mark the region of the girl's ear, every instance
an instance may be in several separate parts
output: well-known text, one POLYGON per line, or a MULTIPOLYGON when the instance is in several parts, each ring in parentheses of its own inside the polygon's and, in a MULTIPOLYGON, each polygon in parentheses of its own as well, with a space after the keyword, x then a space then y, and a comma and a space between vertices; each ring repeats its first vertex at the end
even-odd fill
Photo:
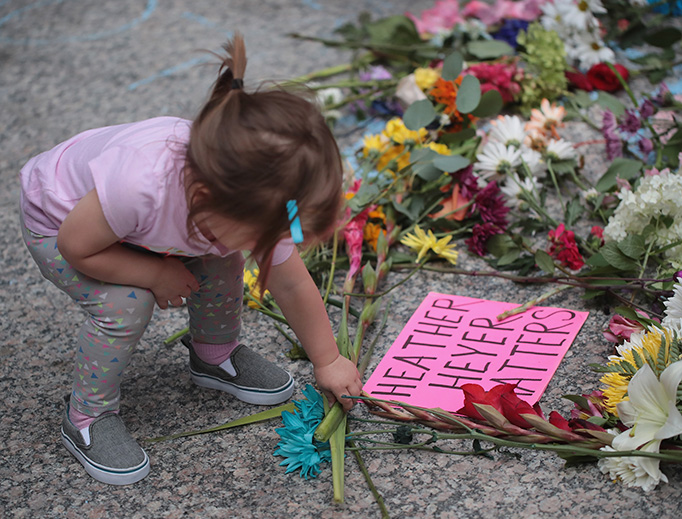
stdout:
POLYGON ((194 182, 190 187, 190 191, 189 196, 191 205, 201 204, 210 197, 210 192, 207 186, 200 182, 194 182))

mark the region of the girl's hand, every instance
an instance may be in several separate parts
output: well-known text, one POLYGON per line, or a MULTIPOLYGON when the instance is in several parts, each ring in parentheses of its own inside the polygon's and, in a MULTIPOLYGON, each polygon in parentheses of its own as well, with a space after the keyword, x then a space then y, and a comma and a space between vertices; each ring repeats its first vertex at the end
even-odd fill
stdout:
POLYGON ((340 398, 343 396, 360 396, 362 389, 362 382, 358 371, 355 365, 348 359, 339 354, 335 360, 328 364, 323 366, 315 366, 314 371, 315 377, 320 388, 327 397, 330 405, 337 401, 341 404, 347 413, 354 405, 354 401, 347 398, 340 398))
POLYGON ((160 308, 164 309, 170 306, 180 306, 182 303, 182 297, 187 298, 192 292, 199 290, 199 284, 195 278, 179 259, 171 257, 167 257, 162 260, 160 268, 157 273, 149 288, 154 295, 157 303, 160 308))

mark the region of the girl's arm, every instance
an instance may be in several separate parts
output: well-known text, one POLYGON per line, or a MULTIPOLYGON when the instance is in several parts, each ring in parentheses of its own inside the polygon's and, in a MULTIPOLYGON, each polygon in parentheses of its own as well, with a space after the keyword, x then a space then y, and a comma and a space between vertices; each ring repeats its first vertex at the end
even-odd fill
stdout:
POLYGON ((269 277, 268 286, 290 325, 299 339, 314 367, 314 373, 318 384, 332 404, 337 399, 347 411, 353 406, 352 400, 340 398, 344 395, 353 396, 361 395, 362 383, 356 366, 348 359, 340 355, 336 343, 325 307, 319 292, 300 256, 295 250, 284 263, 272 267, 269 277))
POLYGON ((188 297, 192 290, 199 290, 198 282, 177 258, 163 257, 136 251, 121 245, 118 237, 114 234, 105 217, 96 191, 92 190, 84 196, 67 216, 59 229, 57 240, 58 248, 62 256, 77 270, 91 277, 109 283, 129 285, 150 289, 153 293, 159 306, 166 309, 169 302, 174 305, 181 305, 181 297, 188 297))

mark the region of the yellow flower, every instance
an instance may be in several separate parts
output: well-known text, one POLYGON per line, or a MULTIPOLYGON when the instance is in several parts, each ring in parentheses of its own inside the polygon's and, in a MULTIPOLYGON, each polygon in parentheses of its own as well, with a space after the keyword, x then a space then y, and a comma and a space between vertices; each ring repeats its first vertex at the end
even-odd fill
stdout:
POLYGON ((396 143, 401 144, 411 144, 417 142, 422 142, 427 137, 428 133, 425 128, 420 128, 419 131, 413 131, 408 129, 401 118, 395 117, 387 122, 383 134, 384 135, 396 143))
POLYGON ((385 136, 381 134, 374 135, 366 135, 363 139, 363 156, 367 157, 371 155, 376 155, 382 153, 387 144, 387 140, 385 136))
MULTIPOLYGON (((250 295, 258 301, 262 301, 262 299, 270 294, 267 289, 264 294, 261 295, 260 290, 257 284, 257 280, 259 273, 259 269, 255 268, 253 272, 247 269, 244 270, 244 284, 245 288, 250 295)), ((260 306, 254 301, 248 299, 247 306, 256 309, 260 306)))
POLYGON ((382 171, 385 169, 389 171, 395 175, 398 172, 408 167, 410 163, 410 154, 402 144, 398 146, 390 146, 380 158, 376 166, 378 171, 382 171))
POLYGON ((433 142, 429 142, 426 146, 428 148, 442 155, 450 155, 450 150, 447 145, 440 143, 433 142))
MULTIPOLYGON (((645 333, 640 339, 631 343, 627 343, 619 347, 620 356, 612 357, 606 366, 618 366, 629 367, 629 371, 633 373, 639 369, 636 357, 649 364, 647 356, 652 359, 655 365, 657 362, 661 348, 665 348, 662 359, 665 367, 678 360, 670 355, 670 345, 673 338, 669 330, 665 329, 661 330, 655 329, 645 333)), ((600 382, 605 384, 604 395, 604 405, 608 412, 618 416, 617 404, 628 400, 627 393, 628 387, 632 374, 610 372, 601 377, 600 382)), ((650 367, 657 369, 656 365, 650 367)))
POLYGON ((431 68, 417 68, 414 72, 415 81, 417 85, 422 91, 426 91, 432 87, 440 76, 440 72, 438 70, 431 68))
POLYGON ((400 242, 416 252, 418 251, 417 262, 421 261, 427 252, 431 250, 439 256, 445 259, 455 265, 458 257, 458 252, 453 249, 457 246, 448 244, 453 236, 446 236, 438 240, 430 229, 426 234, 419 226, 415 226, 415 230, 414 234, 408 233, 400 242))

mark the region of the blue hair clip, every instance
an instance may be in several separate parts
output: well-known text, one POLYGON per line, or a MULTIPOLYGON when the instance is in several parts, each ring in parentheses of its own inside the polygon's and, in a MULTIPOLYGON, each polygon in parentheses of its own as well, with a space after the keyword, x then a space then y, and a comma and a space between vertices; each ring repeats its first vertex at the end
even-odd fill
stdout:
POLYGON ((293 242, 297 244, 303 242, 303 234, 299 216, 298 215, 298 210, 297 205, 295 200, 290 200, 286 203, 287 207, 288 216, 290 223, 290 229, 293 242))

